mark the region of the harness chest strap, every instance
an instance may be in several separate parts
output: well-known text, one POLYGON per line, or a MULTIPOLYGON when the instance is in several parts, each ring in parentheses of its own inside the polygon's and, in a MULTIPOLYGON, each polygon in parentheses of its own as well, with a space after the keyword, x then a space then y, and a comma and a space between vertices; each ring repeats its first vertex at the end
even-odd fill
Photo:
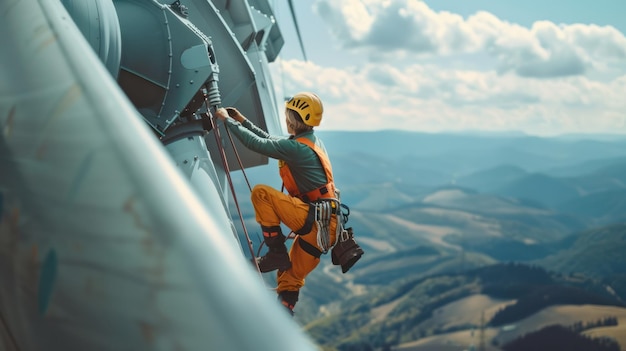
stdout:
POLYGON ((305 137, 301 137, 295 140, 310 147, 315 152, 319 159, 326 175, 327 183, 319 188, 301 194, 287 164, 280 165, 280 174, 285 187, 289 193, 291 195, 299 198, 305 202, 311 202, 321 198, 335 198, 335 189, 331 164, 325 152, 318 146, 307 138, 305 137))

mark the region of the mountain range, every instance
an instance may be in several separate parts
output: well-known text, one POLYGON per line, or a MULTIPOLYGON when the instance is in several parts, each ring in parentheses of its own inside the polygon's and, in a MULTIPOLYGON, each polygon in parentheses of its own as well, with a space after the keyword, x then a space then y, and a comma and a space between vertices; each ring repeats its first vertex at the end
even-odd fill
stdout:
MULTIPOLYGON (((626 243, 626 136, 572 136, 545 138, 516 134, 497 135, 429 134, 398 131, 375 132, 318 132, 328 150, 342 202, 351 208, 348 225, 354 228, 357 240, 366 252, 362 259, 345 275, 324 256, 319 267, 308 277, 296 310, 296 320, 327 350, 359 350, 412 347, 419 351, 422 343, 452 339, 481 327, 479 315, 487 312, 492 319, 503 303, 518 304, 522 296, 505 296, 494 294, 489 279, 476 280, 476 271, 492 269, 502 275, 515 275, 505 269, 496 269, 511 264, 543 270, 550 278, 547 290, 555 296, 555 303, 536 309, 535 314, 547 313, 558 303, 575 306, 581 301, 590 306, 602 306, 618 316, 626 315, 622 302, 626 300, 626 259, 622 257, 626 243), (441 328, 434 312, 460 301, 483 301, 484 307, 471 309, 466 324, 441 328), (585 297, 575 303, 564 301, 563 296, 573 295, 585 297), (416 290, 407 296, 409 284, 416 290)), ((259 231, 248 198, 249 191, 240 171, 234 172, 233 177, 245 223, 254 233, 259 231)), ((245 170, 250 183, 265 183, 280 189, 275 160, 268 165, 245 170)), ((554 320, 560 325, 574 324, 600 307, 591 307, 568 318, 554 320)), ((497 350, 505 339, 495 325, 484 328, 497 345, 489 346, 497 350)), ((545 324, 524 322, 524 332, 538 331, 545 324)), ((534 315, 519 317, 518 322, 532 320, 534 315)), ((234 222, 238 225, 238 216, 232 205, 234 222)), ((253 239, 257 248, 260 240, 257 233, 253 239)), ((467 348, 468 344, 459 343, 459 350, 467 348)), ((611 336, 614 330, 608 329, 603 335, 611 336)), ((266 277, 271 286, 273 274, 266 277)), ((497 282, 503 278, 490 274, 497 282)))

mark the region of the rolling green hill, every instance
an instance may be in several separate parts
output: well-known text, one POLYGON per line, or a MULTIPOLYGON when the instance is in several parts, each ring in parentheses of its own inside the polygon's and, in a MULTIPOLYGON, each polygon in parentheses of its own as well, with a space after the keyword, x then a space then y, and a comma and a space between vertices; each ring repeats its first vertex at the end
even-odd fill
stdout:
POLYGON ((569 241, 569 246, 550 256, 534 262, 542 266, 548 267, 552 270, 564 273, 582 273, 592 277, 601 278, 609 276, 616 273, 626 273, 626 232, 626 223, 620 223, 604 227, 588 230, 575 234, 569 241))
POLYGON ((425 133, 401 131, 351 132, 321 130, 316 133, 324 140, 325 145, 331 156, 336 155, 358 152, 388 159, 404 159, 434 170, 439 170, 447 174, 467 175, 477 171, 491 168, 506 164, 511 164, 531 172, 542 172, 546 170, 569 166, 596 159, 604 159, 626 157, 626 140, 622 138, 601 139, 597 137, 594 141, 590 136, 566 138, 546 138, 522 135, 498 134, 499 133, 477 135, 456 133, 425 133))
POLYGON ((555 209, 562 213, 566 213, 584 219, 597 226, 626 221, 626 189, 621 190, 613 190, 597 192, 574 199, 563 203, 556 206, 555 209))
POLYGON ((508 164, 496 166, 496 167, 478 171, 474 173, 461 177, 456 180, 456 184, 461 186, 478 190, 482 192, 490 192, 507 184, 519 179, 528 174, 529 173, 520 167, 508 164))
POLYGON ((321 345, 327 349, 346 350, 372 349, 404 343, 428 336, 458 330, 476 328, 474 324, 449 326, 453 329, 441 328, 429 322, 439 308, 455 301, 479 294, 501 298, 507 298, 519 301, 502 308, 487 324, 495 324, 522 319, 548 306, 563 304, 597 304, 619 306, 623 308, 623 304, 608 293, 602 293, 600 288, 591 280, 579 281, 574 285, 537 267, 514 264, 496 264, 455 274, 441 274, 401 280, 344 302, 338 307, 336 312, 306 325, 305 330, 321 345))
MULTIPOLYGON (((435 323, 432 314, 451 304, 486 299, 503 308, 520 300, 522 296, 502 294, 534 290, 520 306, 542 306, 536 301, 547 293, 559 300, 562 296, 575 294, 596 302, 578 290, 620 301, 626 297, 626 265, 623 260, 625 227, 613 223, 626 221, 626 140, 619 138, 596 140, 527 137, 522 135, 478 135, 432 134, 390 131, 386 132, 320 132, 330 154, 342 199, 351 209, 350 222, 366 255, 346 274, 331 264, 329 256, 323 256, 319 267, 308 278, 297 305, 295 319, 328 349, 361 350, 373 345, 383 346, 412 341, 428 335, 475 327, 480 316, 458 316, 453 323, 435 323), (492 277, 470 272, 492 266, 499 262, 532 262, 559 273, 549 275, 552 286, 537 290, 527 281, 503 282, 507 275, 518 280, 520 272, 494 268, 492 277)), ((240 171, 234 172, 233 177, 246 224, 257 249, 259 230, 249 198, 249 191, 240 171)), ((268 165, 246 170, 251 184, 263 183, 281 189, 275 160, 268 165)), ((240 227, 239 219, 231 198, 231 212, 235 226, 240 227)), ((267 274, 268 286, 276 274, 267 274)), ((516 316, 516 309, 509 309, 507 314, 516 316)))
POLYGON ((534 173, 513 181, 495 190, 494 193, 501 195, 517 198, 530 199, 549 206, 553 206, 576 198, 581 195, 580 191, 574 183, 566 179, 555 178, 541 173, 534 173))
POLYGON ((621 156, 615 157, 603 157, 602 155, 598 155, 598 157, 590 160, 575 163, 571 165, 561 167, 549 168, 544 170, 544 173, 557 177, 576 177, 588 175, 608 166, 615 164, 626 162, 626 158, 621 156))

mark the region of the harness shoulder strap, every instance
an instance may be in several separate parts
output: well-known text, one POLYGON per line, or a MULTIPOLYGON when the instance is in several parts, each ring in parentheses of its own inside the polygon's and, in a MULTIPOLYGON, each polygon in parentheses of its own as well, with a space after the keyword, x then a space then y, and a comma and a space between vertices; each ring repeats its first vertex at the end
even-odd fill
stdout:
POLYGON ((325 171, 326 176, 329 183, 333 183, 332 167, 328 157, 324 151, 324 150, 314 143, 309 139, 305 137, 300 137, 295 140, 306 145, 312 149, 317 155, 320 160, 325 171))
POLYGON ((331 164, 328 157, 322 148, 318 146, 306 137, 300 137, 295 140, 311 148, 316 154, 324 170, 327 182, 326 184, 318 188, 303 194, 297 194, 304 202, 311 202, 323 198, 335 198, 335 190, 331 164))

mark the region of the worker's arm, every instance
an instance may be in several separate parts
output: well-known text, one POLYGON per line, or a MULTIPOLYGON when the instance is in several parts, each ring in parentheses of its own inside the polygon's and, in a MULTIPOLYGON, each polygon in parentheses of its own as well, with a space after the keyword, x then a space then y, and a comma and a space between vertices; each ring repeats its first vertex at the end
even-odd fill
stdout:
MULTIPOLYGON (((258 136, 262 138, 271 138, 272 136, 268 133, 258 127, 250 121, 242 114, 235 108, 231 107, 224 108, 228 115, 235 120, 240 123, 246 128, 251 131, 258 136)), ((223 119, 218 114, 217 118, 223 119)), ((223 111, 219 113, 221 113, 223 118, 223 111)))
POLYGON ((302 145, 296 141, 285 137, 274 137, 263 131, 248 120, 243 118, 241 123, 233 117, 229 117, 225 109, 217 109, 215 116, 223 121, 225 125, 242 143, 246 147, 251 150, 272 158, 288 161, 296 159, 301 156, 301 152, 306 152, 302 147, 302 145), (263 132, 259 136, 257 132, 263 132))

